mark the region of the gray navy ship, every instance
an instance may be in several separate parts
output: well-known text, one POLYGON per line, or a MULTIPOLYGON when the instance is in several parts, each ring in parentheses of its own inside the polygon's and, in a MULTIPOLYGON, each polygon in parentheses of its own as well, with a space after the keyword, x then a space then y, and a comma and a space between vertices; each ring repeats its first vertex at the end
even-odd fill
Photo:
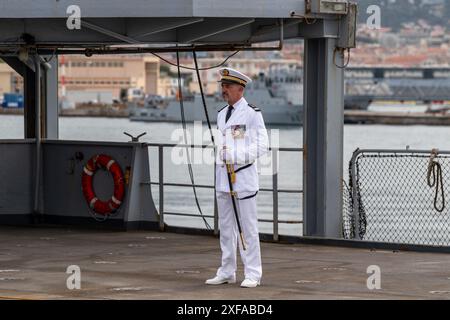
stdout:
MULTIPOLYGON (((266 125, 301 125, 303 117, 303 85, 302 81, 303 77, 301 69, 278 69, 274 70, 270 69, 268 74, 261 73, 246 87, 244 95, 246 99, 249 103, 259 107, 262 111, 266 125)), ((180 102, 176 97, 164 98, 157 96, 148 96, 144 101, 142 106, 135 102, 129 104, 130 116, 130 121, 164 122, 181 122, 180 102)), ((204 122, 206 119, 201 95, 197 94, 183 94, 183 103, 186 122, 200 121, 204 122)), ((210 121, 216 123, 217 112, 227 104, 220 95, 220 89, 218 86, 218 94, 214 96, 205 96, 206 104, 210 121)))

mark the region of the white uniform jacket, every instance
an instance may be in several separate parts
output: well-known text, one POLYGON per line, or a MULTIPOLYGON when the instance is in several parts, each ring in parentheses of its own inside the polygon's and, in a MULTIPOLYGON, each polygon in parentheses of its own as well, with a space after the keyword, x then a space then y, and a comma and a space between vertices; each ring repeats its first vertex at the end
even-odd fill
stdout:
POLYGON ((257 166, 255 160, 268 152, 268 135, 260 109, 248 104, 245 98, 241 98, 234 106, 234 110, 226 124, 225 122, 228 106, 221 109, 218 114, 217 121, 218 137, 217 141, 216 174, 216 191, 223 192, 230 192, 226 165, 224 163, 223 159, 234 165, 236 180, 233 186, 233 191, 246 193, 247 192, 255 192, 259 190, 259 183, 257 166), (224 155, 223 146, 226 146, 226 151, 224 155))

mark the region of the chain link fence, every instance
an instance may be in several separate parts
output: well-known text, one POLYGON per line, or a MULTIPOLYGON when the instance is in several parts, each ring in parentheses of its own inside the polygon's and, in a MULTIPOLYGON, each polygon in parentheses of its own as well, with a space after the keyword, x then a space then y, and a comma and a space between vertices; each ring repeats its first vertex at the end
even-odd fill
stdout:
POLYGON ((450 152, 407 150, 356 150, 349 165, 349 180, 348 187, 344 186, 343 237, 347 239, 360 239, 368 241, 443 246, 450 246, 450 207, 446 202, 450 197, 450 152))
POLYGON ((343 182, 343 221, 342 229, 343 235, 342 235, 344 239, 354 239, 355 237, 354 231, 355 227, 355 222, 353 218, 353 202, 352 198, 351 187, 344 180, 343 182))

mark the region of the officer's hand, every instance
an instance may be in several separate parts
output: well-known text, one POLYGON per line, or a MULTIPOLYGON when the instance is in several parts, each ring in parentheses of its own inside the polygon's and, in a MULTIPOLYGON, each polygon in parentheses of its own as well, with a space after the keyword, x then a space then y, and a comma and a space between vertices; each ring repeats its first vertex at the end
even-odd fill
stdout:
POLYGON ((228 152, 228 150, 226 146, 225 145, 222 148, 221 152, 220 150, 220 159, 225 162, 228 160, 226 159, 230 159, 228 152))

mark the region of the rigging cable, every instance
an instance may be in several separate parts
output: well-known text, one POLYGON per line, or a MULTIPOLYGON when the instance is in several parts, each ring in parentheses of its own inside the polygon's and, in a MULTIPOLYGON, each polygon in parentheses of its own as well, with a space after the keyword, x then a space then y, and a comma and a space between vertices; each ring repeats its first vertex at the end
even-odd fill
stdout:
POLYGON ((212 132, 211 125, 208 112, 206 103, 203 90, 203 87, 199 71, 198 65, 196 53, 197 52, 193 51, 193 55, 197 77, 199 85, 200 93, 201 93, 202 101, 207 122, 210 134, 211 140, 215 150, 215 144, 214 137, 212 132))
POLYGON ((443 187, 443 183, 442 170, 441 164, 434 159, 438 156, 438 149, 432 149, 428 165, 427 174, 427 185, 431 188, 435 187, 434 206, 435 210, 442 213, 445 208, 445 195, 443 187), (439 190, 441 191, 441 207, 438 206, 438 202, 439 190))
POLYGON ((157 57, 163 61, 173 66, 177 66, 175 67, 180 68, 191 70, 208 70, 212 69, 217 68, 223 65, 231 58, 235 55, 241 51, 238 50, 228 56, 226 59, 219 64, 203 68, 195 68, 184 66, 180 66, 179 64, 178 51, 177 52, 177 64, 174 63, 168 60, 157 54, 152 52, 151 54, 157 57))
POLYGON ((189 147, 187 144, 187 137, 186 133, 187 133, 186 123, 184 111, 183 99, 181 83, 181 73, 179 61, 179 53, 177 50, 176 55, 177 61, 178 85, 178 93, 180 104, 182 122, 186 153, 187 159, 188 169, 191 182, 193 189, 196 204, 198 209, 207 229, 211 231, 211 227, 205 218, 201 209, 196 191, 193 172, 189 154, 189 147))

